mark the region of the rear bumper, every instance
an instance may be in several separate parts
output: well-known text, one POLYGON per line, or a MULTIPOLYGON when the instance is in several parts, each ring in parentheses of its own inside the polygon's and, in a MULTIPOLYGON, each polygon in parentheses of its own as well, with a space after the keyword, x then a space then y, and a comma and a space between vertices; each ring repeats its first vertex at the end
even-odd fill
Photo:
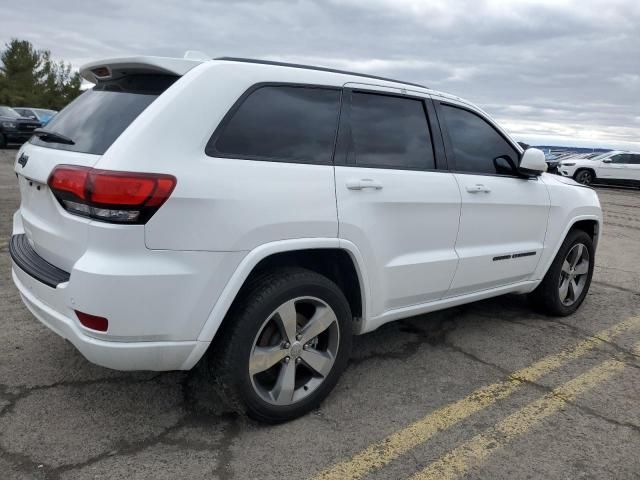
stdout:
POLYGON ((47 262, 43 258, 39 256, 31 246, 25 234, 18 234, 12 236, 9 246, 9 252, 14 263, 23 271, 32 277, 50 287, 55 288, 61 283, 65 283, 69 281, 69 274, 47 262))
POLYGON ((89 361, 105 367, 121 370, 187 370, 193 367, 208 348, 209 342, 197 340, 224 287, 244 256, 245 252, 207 252, 151 250, 144 245, 144 229, 103 224, 93 226, 91 240, 82 253, 65 272, 49 263, 32 246, 17 243, 18 239, 26 240, 25 227, 19 210, 14 216, 14 237, 11 242, 13 268, 12 276, 26 306, 41 322, 59 335, 69 340, 89 361), (87 328, 80 323, 75 311, 106 318, 109 322, 107 332, 101 332, 87 328), (42 271, 47 265, 66 275, 64 279, 51 278, 51 270, 42 271))
MULTIPOLYGON (((14 263, 12 277, 25 305, 39 321, 62 337, 68 340, 92 363, 117 370, 152 370, 156 371, 177 370, 184 370, 192 368, 199 358, 198 352, 205 352, 207 345, 197 341, 161 342, 126 342, 108 341, 94 338, 86 334, 71 310, 49 305, 42 299, 45 298, 55 303, 56 290, 63 290, 67 287, 63 284, 55 289, 46 286, 24 272, 14 263), (51 290, 48 294, 43 289, 51 290)), ((63 292, 59 291, 57 297, 63 292)))

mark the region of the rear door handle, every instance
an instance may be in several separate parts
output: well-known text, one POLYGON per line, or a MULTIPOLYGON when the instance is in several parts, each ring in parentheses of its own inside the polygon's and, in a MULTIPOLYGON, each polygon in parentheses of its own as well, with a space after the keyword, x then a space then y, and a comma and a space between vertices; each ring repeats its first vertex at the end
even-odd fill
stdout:
POLYGON ((383 188, 383 185, 379 182, 372 179, 361 179, 357 180, 350 180, 346 182, 346 185, 349 190, 361 190, 369 188, 379 190, 383 188))
POLYGON ((492 192, 490 188, 482 184, 477 184, 475 185, 466 186, 466 188, 467 192, 472 193, 487 193, 492 192))

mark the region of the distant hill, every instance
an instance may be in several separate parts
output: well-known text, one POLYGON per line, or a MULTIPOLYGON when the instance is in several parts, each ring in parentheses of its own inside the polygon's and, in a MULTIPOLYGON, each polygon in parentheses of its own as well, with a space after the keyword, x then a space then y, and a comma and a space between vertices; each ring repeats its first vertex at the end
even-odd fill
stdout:
POLYGON ((550 150, 554 152, 564 152, 587 153, 603 153, 611 151, 611 149, 601 148, 590 148, 580 147, 558 146, 541 145, 537 145, 534 147, 547 152, 550 150))

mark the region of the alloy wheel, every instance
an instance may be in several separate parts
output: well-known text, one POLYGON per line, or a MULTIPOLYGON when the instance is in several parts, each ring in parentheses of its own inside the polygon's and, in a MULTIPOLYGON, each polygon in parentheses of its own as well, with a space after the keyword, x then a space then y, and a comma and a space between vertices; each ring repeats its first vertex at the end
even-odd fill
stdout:
POLYGON ((593 179, 593 174, 587 170, 580 171, 576 179, 579 183, 586 185, 590 185, 592 183, 593 179))
POLYGON ((590 259, 589 252, 586 246, 581 243, 576 243, 569 251, 562 265, 559 282, 559 297, 564 306, 572 306, 580 297, 586 284, 590 265, 590 259))
POLYGON ((249 372, 254 390, 262 399, 270 404, 284 406, 295 404, 308 396, 320 387, 331 371, 337 355, 340 337, 339 326, 335 312, 327 303, 317 297, 300 297, 288 301, 279 306, 264 322, 254 340, 249 361, 249 372))

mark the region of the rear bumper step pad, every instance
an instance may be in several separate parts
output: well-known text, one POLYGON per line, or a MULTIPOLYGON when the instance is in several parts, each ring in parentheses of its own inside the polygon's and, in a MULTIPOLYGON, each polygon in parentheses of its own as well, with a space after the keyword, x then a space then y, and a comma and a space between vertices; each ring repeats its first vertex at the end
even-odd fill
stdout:
POLYGON ((39 281, 55 289, 60 284, 69 281, 70 274, 49 263, 37 254, 29 242, 25 233, 12 236, 9 246, 9 251, 12 258, 16 265, 29 275, 39 281))

